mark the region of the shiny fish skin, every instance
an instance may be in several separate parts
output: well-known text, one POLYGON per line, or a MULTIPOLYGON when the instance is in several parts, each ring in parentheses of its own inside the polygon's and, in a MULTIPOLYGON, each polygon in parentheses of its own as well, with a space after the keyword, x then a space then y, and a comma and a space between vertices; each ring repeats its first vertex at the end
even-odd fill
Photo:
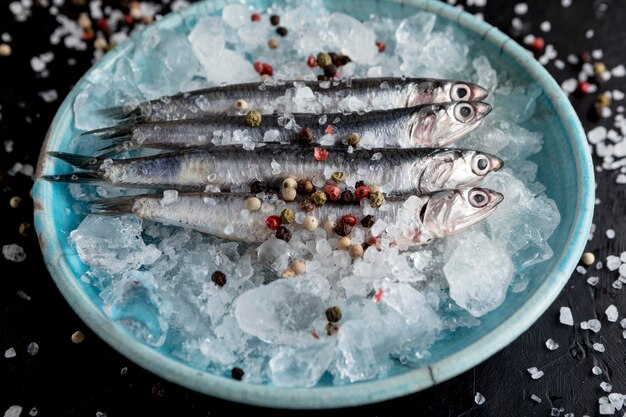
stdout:
POLYGON ((293 119, 297 125, 289 129, 285 127, 285 117, 281 115, 265 115, 260 126, 253 128, 247 126, 244 115, 227 116, 221 115, 207 115, 201 118, 175 121, 136 123, 125 126, 101 129, 83 134, 106 139, 114 139, 114 144, 101 150, 108 156, 135 148, 180 149, 202 146, 214 146, 222 143, 222 132, 233 132, 240 129, 250 141, 257 143, 266 141, 266 134, 272 142, 291 143, 296 142, 300 128, 310 128, 318 143, 329 130, 335 133, 323 144, 328 146, 347 144, 347 138, 352 132, 362 136, 367 133, 373 134, 375 138, 367 147, 443 147, 452 144, 477 127, 484 118, 491 110, 491 106, 481 102, 452 102, 439 104, 429 104, 406 108, 376 111, 360 114, 329 114, 325 116, 326 123, 319 123, 320 117, 312 114, 294 114, 293 119), (214 135, 218 135, 215 142, 214 135))
POLYGON ((276 81, 235 84, 192 91, 144 102, 134 106, 127 106, 109 109, 108 114, 119 119, 138 117, 147 121, 158 121, 196 118, 204 114, 233 114, 237 111, 234 106, 237 100, 245 100, 249 108, 253 108, 267 114, 278 112, 297 112, 297 107, 292 99, 295 90, 294 85, 309 87, 323 104, 311 105, 311 113, 340 112, 338 102, 349 95, 364 102, 370 107, 377 107, 375 101, 381 103, 389 103, 388 108, 398 108, 411 107, 422 104, 464 100, 471 101, 483 100, 488 94, 487 90, 477 85, 462 81, 416 78, 365 78, 363 79, 336 79, 325 81, 276 81), (286 94, 288 98, 277 100, 286 94))
POLYGON ((275 186, 288 176, 296 179, 327 180, 325 172, 341 171, 353 181, 363 180, 370 184, 379 184, 389 193, 417 192, 424 193, 475 185, 481 182, 485 175, 502 167, 502 160, 492 155, 472 150, 438 148, 398 149, 358 149, 351 153, 342 148, 325 148, 329 153, 327 158, 322 161, 315 159, 315 148, 311 147, 280 145, 274 146, 266 145, 249 152, 238 147, 223 147, 162 154, 149 157, 101 161, 90 157, 59 153, 48 153, 80 168, 88 169, 92 172, 44 177, 49 180, 64 182, 100 182, 125 187, 168 189, 175 189, 179 191, 203 191, 208 187, 218 187, 222 191, 235 190, 255 180, 261 180, 275 186))
MULTIPOLYGON (((235 193, 196 193, 186 194, 180 193, 175 200, 167 202, 159 195, 149 195, 111 198, 93 202, 92 213, 114 215, 133 214, 142 219, 196 230, 225 239, 254 243, 261 243, 275 233, 267 228, 265 221, 268 216, 277 213, 251 212, 244 209, 244 200, 251 194, 235 193)), ((388 200, 374 217, 390 225, 402 217, 402 235, 394 238, 394 243, 404 249, 429 242, 433 239, 449 236, 472 225, 491 214, 503 198, 502 194, 487 189, 477 188, 446 190, 426 196, 417 197, 413 204, 405 205, 407 196, 388 200)), ((348 212, 359 218, 363 218, 363 210, 359 204, 328 204, 315 209, 315 215, 321 223, 330 218, 339 218, 348 212)), ((285 207, 295 211, 300 211, 297 202, 287 203, 285 207)), ((292 232, 302 229, 301 225, 295 223, 287 226, 292 232)))

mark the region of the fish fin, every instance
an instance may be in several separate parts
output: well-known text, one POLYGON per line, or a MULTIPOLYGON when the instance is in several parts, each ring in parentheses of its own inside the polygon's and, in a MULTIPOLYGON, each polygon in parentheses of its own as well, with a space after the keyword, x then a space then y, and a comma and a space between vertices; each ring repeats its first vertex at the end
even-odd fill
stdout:
POLYGON ((104 159, 111 158, 111 157, 135 148, 131 146, 131 141, 124 141, 126 142, 114 143, 112 144, 99 149, 98 148, 98 152, 97 158, 101 160, 104 159))
POLYGON ((120 121, 131 121, 133 120, 138 121, 143 118, 141 115, 141 110, 137 107, 130 110, 126 109, 125 106, 116 106, 98 110, 99 114, 108 118, 111 118, 120 121))
POLYGON ((44 180, 53 182, 72 183, 95 183, 103 181, 101 175, 95 172, 77 172, 79 173, 56 175, 45 175, 41 177, 44 180))
POLYGON ((84 132, 79 135, 89 139, 112 140, 121 141, 130 139, 132 134, 132 130, 137 123, 132 122, 128 122, 130 123, 125 123, 114 126, 96 129, 84 132))
POLYGON ((66 153, 62 152, 52 152, 52 151, 47 154, 63 161, 75 167, 90 170, 97 170, 102 162, 103 158, 94 157, 82 155, 66 153))
POLYGON ((107 215, 116 215, 131 214, 133 211, 133 205, 137 198, 142 196, 133 195, 135 196, 126 196, 109 198, 90 201, 90 214, 107 215))

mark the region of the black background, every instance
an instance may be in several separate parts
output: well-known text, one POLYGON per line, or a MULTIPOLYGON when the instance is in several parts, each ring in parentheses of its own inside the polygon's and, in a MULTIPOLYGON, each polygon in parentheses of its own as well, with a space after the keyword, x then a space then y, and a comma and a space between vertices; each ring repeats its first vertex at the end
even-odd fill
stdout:
MULTIPOLYGON (((13 55, 0 58, 0 190, 0 245, 16 243, 25 248, 26 262, 14 263, 0 258, 0 353, 13 346, 17 352, 17 357, 7 359, 0 355, 0 414, 14 404, 23 406, 23 417, 35 406, 41 416, 95 416, 99 410, 110 417, 130 415, 179 415, 192 416, 251 415, 255 414, 292 415, 293 411, 271 410, 237 404, 201 395, 170 383, 138 367, 112 349, 88 329, 69 307, 56 288, 44 265, 34 230, 23 236, 18 233, 20 223, 32 223, 31 178, 21 174, 10 176, 6 173, 16 162, 36 164, 39 150, 47 129, 63 98, 91 64, 93 50, 80 52, 50 45, 49 36, 57 25, 46 7, 34 7, 27 21, 17 23, 8 8, 9 0, 0 3, 0 33, 10 32, 13 55), (55 52, 55 60, 48 65, 49 78, 38 77, 29 64, 31 57, 48 51, 55 52), (37 93, 52 88, 57 90, 60 99, 46 104, 37 93), (76 329, 85 332, 85 341, 77 346, 69 338, 76 329), (31 341, 40 345, 40 350, 34 357, 25 352, 31 341), (19 195, 24 201, 18 209, 9 207, 9 199, 19 195), (6 140, 14 141, 14 150, 8 154, 1 145, 6 140), (16 294, 21 290, 32 298, 27 301, 16 294), (76 58, 76 66, 67 66, 69 57, 76 58)), ((626 346, 619 323, 608 323, 604 311, 608 305, 615 304, 621 313, 626 311, 626 302, 622 292, 611 287, 618 273, 603 269, 593 273, 601 278, 596 288, 585 283, 587 277, 575 272, 557 300, 533 326, 509 346, 488 360, 456 378, 420 393, 377 404, 350 409, 325 411, 325 415, 400 416, 501 416, 598 415, 598 398, 605 394, 599 386, 602 381, 612 383, 615 392, 626 392, 626 346), (597 334, 558 323, 558 311, 561 306, 571 307, 576 323, 594 318, 600 319, 604 328, 597 334), (535 365, 546 373, 542 379, 532 380, 525 369, 535 365), (549 337, 561 345, 556 351, 549 351, 544 345, 549 337), (485 404, 476 405, 473 397, 477 391, 486 396, 485 404), (604 343, 606 353, 595 352, 591 347, 594 342, 604 343), (591 369, 595 364, 604 371, 600 376, 593 375, 591 369), (529 398, 533 393, 542 399, 540 405, 529 398)), ((569 55, 602 48, 606 67, 611 68, 624 61, 626 32, 626 1, 574 0, 571 7, 563 8, 559 0, 528 0, 529 12, 520 17, 525 27, 519 32, 511 27, 515 2, 490 0, 484 7, 468 6, 468 11, 484 13, 485 20, 521 41, 526 33, 538 34, 555 46, 562 61, 569 55), (543 34, 538 27, 544 20, 551 21, 552 31, 543 34), (585 39, 587 29, 594 29, 594 38, 585 39), (601 13, 602 4, 608 5, 607 13, 601 13)), ((596 234, 587 247, 601 260, 624 251, 624 185, 615 185, 616 172, 599 172, 597 176, 596 234), (616 229, 616 239, 608 240, 603 232, 610 228, 616 229)), ((573 95, 572 100, 586 130, 599 123, 609 126, 611 119, 595 121, 587 115, 594 104, 595 93, 582 97, 573 95)), ((577 75, 578 69, 568 64, 562 71, 550 63, 547 68, 559 82, 577 75)), ((61 9, 65 15, 75 16, 89 9, 66 0, 61 9)), ((599 88, 626 90, 626 78, 615 78, 599 88)), ((124 2, 104 0, 104 4, 124 8, 124 2)))

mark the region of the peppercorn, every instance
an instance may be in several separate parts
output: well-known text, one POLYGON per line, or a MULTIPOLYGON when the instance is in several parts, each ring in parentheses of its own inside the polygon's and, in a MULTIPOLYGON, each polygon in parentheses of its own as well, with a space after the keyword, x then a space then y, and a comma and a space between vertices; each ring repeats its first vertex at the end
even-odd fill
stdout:
POLYGON ((11 198, 9 202, 11 208, 17 208, 21 205, 22 201, 21 197, 17 196, 15 196, 11 198))
POLYGON ((345 236, 342 236, 338 241, 338 248, 341 250, 347 250, 351 245, 351 241, 349 237, 345 236))
POLYGON ((326 194, 322 191, 318 191, 314 193, 313 193, 311 197, 311 199, 316 206, 321 206, 325 204, 327 200, 327 198, 326 194))
POLYGON ((608 94, 604 93, 603 94, 599 94, 596 98, 596 105, 600 107, 601 108, 605 108, 610 106, 611 104, 611 99, 608 94))
POLYGON ((353 227, 356 225, 357 221, 356 217, 353 215, 351 214, 347 214, 342 216, 340 222, 346 223, 352 227, 353 227))
POLYGON ((278 41, 276 39, 272 38, 268 41, 268 47, 271 49, 276 49, 278 46, 278 41))
POLYGON ((317 218, 314 216, 306 216, 303 221, 303 226, 306 230, 311 231, 313 231, 317 229, 319 223, 317 218))
POLYGON ((318 161, 322 161, 326 160, 329 156, 329 151, 323 148, 318 147, 314 147, 314 159, 318 161))
POLYGON ((545 46, 545 42, 543 38, 539 37, 537 37, 532 41, 531 46, 531 47, 534 51, 539 52, 543 50, 545 46))
POLYGON ((367 186, 361 185, 355 189, 355 196, 358 200, 362 200, 370 195, 370 190, 367 186))
POLYGON ((84 340, 84 334, 80 331, 75 331, 71 336, 71 341, 76 344, 79 344, 83 342, 84 340))
POLYGON ((348 145, 353 146, 357 146, 360 141, 360 136, 356 133, 352 133, 348 136, 347 141, 348 145))
POLYGON ((98 50, 104 50, 108 47, 108 43, 106 39, 102 37, 98 37, 94 42, 94 48, 98 50))
POLYGON ((246 122, 248 126, 253 127, 259 127, 262 121, 262 117, 261 115, 258 111, 254 110, 250 110, 246 115, 246 122))
POLYGON ((310 128, 306 127, 301 129, 300 129, 297 135, 297 141, 303 144, 307 145, 311 143, 316 139, 314 134, 312 130, 310 128))
POLYGON ((26 237, 28 234, 32 226, 28 223, 21 223, 19 227, 18 231, 21 236, 26 237))
POLYGON ((261 15, 257 13, 253 13, 251 16, 251 21, 256 22, 261 20, 261 15))
POLYGON ((352 61, 350 57, 346 55, 340 54, 339 59, 339 66, 343 66, 352 61))
POLYGON ((324 193, 328 198, 331 201, 338 201, 340 198, 341 194, 340 189, 336 186, 330 185, 326 185, 324 188, 324 193))
POLYGON ((317 54, 317 64, 322 68, 324 68, 330 65, 332 65, 332 59, 329 54, 322 52, 321 52, 317 54))
POLYGON ((299 180, 298 183, 297 188, 298 192, 307 193, 307 194, 311 193, 315 191, 315 188, 313 184, 310 180, 299 180))
POLYGON ((370 186, 369 184, 370 193, 377 192, 382 192, 380 186, 376 184, 371 184, 370 186))
POLYGON ((281 273, 282 278, 291 278, 295 276, 297 274, 291 268, 287 268, 281 273))
POLYGON ((341 183, 345 181, 346 176, 344 172, 342 171, 336 171, 331 174, 331 179, 336 183, 341 183))
POLYGON ((320 81, 328 81, 329 79, 329 77, 326 77, 326 76, 322 74, 318 74, 317 76, 317 80, 320 81))
POLYGON ((315 205, 310 199, 306 198, 307 199, 303 199, 300 206, 303 211, 308 212, 312 212, 315 208, 316 207, 315 205))
POLYGON ((366 251, 371 245, 371 244, 367 242, 363 242, 361 245, 364 251, 366 251))
POLYGON ((265 63, 260 61, 256 61, 252 64, 256 72, 263 76, 263 75, 267 75, 269 76, 273 75, 273 70, 272 66, 267 63, 265 63))
POLYGON ((292 210, 286 208, 281 211, 281 212, 280 216, 282 224, 290 224, 294 222, 295 220, 295 212, 292 210))
POLYGON ((227 282, 226 275, 221 271, 214 271, 211 277, 212 281, 215 285, 219 287, 223 287, 226 283, 227 282))
POLYGON ((581 51, 578 56, 580 60, 581 63, 591 63, 593 59, 591 53, 587 51, 581 51))
POLYGON ((259 210, 261 206, 261 200, 256 197, 250 197, 245 200, 244 205, 245 209, 249 211, 254 212, 259 210))
POLYGON ((590 83, 586 81, 582 81, 578 82, 577 88, 580 93, 584 95, 588 94, 588 93, 590 89, 590 83))
POLYGON ((157 398, 162 398, 165 396, 166 390, 165 392, 165 387, 159 382, 156 383, 156 384, 152 386, 151 391, 152 395, 157 398))
POLYGON ((342 316, 341 309, 337 306, 333 306, 326 309, 325 314, 326 317, 329 322, 334 323, 339 322, 342 316))
POLYGON ((248 107, 248 103, 244 100, 242 99, 238 99, 240 100, 236 100, 234 105, 235 109, 240 110, 249 108, 248 107))
POLYGON ((582 263, 588 266, 592 265, 595 261, 595 256, 594 254, 590 252, 587 252, 583 254, 581 259, 582 263))
POLYGON ((375 221, 374 217, 371 215, 366 215, 361 221, 361 225, 365 228, 371 228, 373 225, 375 221))
POLYGON ((276 26, 280 24, 280 16, 276 15, 271 15, 270 17, 270 21, 271 25, 276 26))
POLYGON ((385 51, 386 47, 385 43, 381 41, 378 41, 375 43, 377 47, 379 53, 381 53, 385 51))
POLYGON ((307 59, 307 66, 311 68, 313 68, 317 66, 317 61, 315 57, 311 56, 310 55, 307 59))
POLYGON ((282 194, 282 199, 287 202, 290 202, 295 200, 297 196, 297 192, 295 188, 284 188, 282 191, 281 196, 282 194))
POLYGON ((250 187, 252 192, 257 193, 263 192, 267 190, 267 184, 265 181, 257 180, 256 180, 251 183, 250 187))
POLYGON ((331 220, 327 220, 324 224, 324 229, 329 236, 334 230, 336 226, 336 222, 335 222, 331 220))
POLYGON ((337 71, 336 66, 332 64, 328 65, 329 66, 324 67, 324 75, 330 78, 335 76, 337 71))
POLYGON ((272 215, 267 218, 265 223, 267 227, 271 230, 276 230, 280 227, 281 223, 281 218, 275 215, 272 215))
POLYGON ((378 192, 370 193, 370 203, 371 207, 376 208, 380 207, 385 201, 383 194, 379 191, 378 192))
POLYGON ((283 189, 290 188, 295 189, 297 186, 297 182, 294 178, 290 177, 288 177, 283 181, 282 186, 283 189))
POLYGON ((346 203, 350 203, 354 201, 355 197, 351 190, 344 190, 341 194, 341 200, 346 203))
POLYGON ((300 275, 305 273, 306 271, 306 265, 304 261, 302 260, 296 259, 298 260, 293 260, 290 265, 290 269, 293 270, 296 275, 300 275))
POLYGON ((333 336, 337 334, 339 330, 339 325, 338 325, 334 323, 327 323, 326 327, 325 328, 328 336, 333 336))
POLYGON ((602 62, 597 62, 593 64, 593 70, 596 77, 602 76, 606 71, 607 70, 605 64, 602 62))
POLYGON ((355 187, 355 188, 362 187, 360 186, 365 186, 365 182, 361 180, 357 181, 356 180, 355 187))
POLYGON ((292 234, 287 227, 281 225, 276 232, 275 236, 279 239, 286 241, 284 242, 288 242, 292 239, 292 234))
POLYGON ((363 246, 360 244, 354 244, 349 248, 349 252, 350 256, 354 259, 357 259, 362 257, 364 252, 363 246))
POLYGON ((10 56, 12 53, 12 49, 10 45, 5 43, 1 43, 3 44, 0 44, 0 56, 7 57, 5 56, 10 56))
POLYGON ((283 27, 279 27, 276 29, 276 33, 281 36, 283 37, 287 35, 288 33, 288 32, 287 28, 283 27))
POLYGON ((79 17, 77 21, 78 25, 81 29, 87 29, 92 27, 92 22, 88 15, 83 13, 79 17))
POLYGON ((353 227, 346 223, 339 221, 336 225, 334 229, 335 233, 336 233, 340 236, 348 236, 351 232, 353 228, 353 227))
POLYGON ((231 376, 236 380, 241 381, 245 373, 241 368, 235 367, 231 370, 231 376))

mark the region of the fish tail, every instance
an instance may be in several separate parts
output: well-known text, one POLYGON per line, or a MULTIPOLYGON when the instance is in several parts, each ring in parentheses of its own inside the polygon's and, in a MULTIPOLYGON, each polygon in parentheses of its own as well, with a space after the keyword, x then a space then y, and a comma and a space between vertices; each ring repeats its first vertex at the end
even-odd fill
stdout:
POLYGON ((113 216, 133 213, 133 206, 138 196, 125 196, 121 197, 116 197, 90 201, 90 214, 107 215, 111 215, 113 216))
POLYGON ((96 129, 84 132, 80 134, 81 137, 85 137, 89 139, 112 140, 120 141, 123 140, 127 140, 131 137, 132 129, 135 124, 134 122, 128 122, 115 126, 96 129))
POLYGON ((117 142, 102 148, 98 150, 97 159, 105 159, 109 158, 118 154, 129 150, 133 148, 130 141, 124 141, 120 142, 117 142))
POLYGON ((102 181, 102 177, 99 173, 95 172, 77 172, 79 173, 56 175, 45 175, 41 177, 42 179, 53 182, 72 183, 96 183, 102 181))
POLYGON ((110 118, 120 121, 125 121, 136 120, 141 118, 141 110, 137 107, 129 110, 123 106, 116 106, 114 107, 106 108, 98 111, 101 115, 110 118))
POLYGON ((99 167, 103 159, 98 157, 94 157, 75 154, 66 153, 62 152, 48 152, 48 155, 54 157, 63 161, 75 167, 90 170, 97 170, 99 167))

